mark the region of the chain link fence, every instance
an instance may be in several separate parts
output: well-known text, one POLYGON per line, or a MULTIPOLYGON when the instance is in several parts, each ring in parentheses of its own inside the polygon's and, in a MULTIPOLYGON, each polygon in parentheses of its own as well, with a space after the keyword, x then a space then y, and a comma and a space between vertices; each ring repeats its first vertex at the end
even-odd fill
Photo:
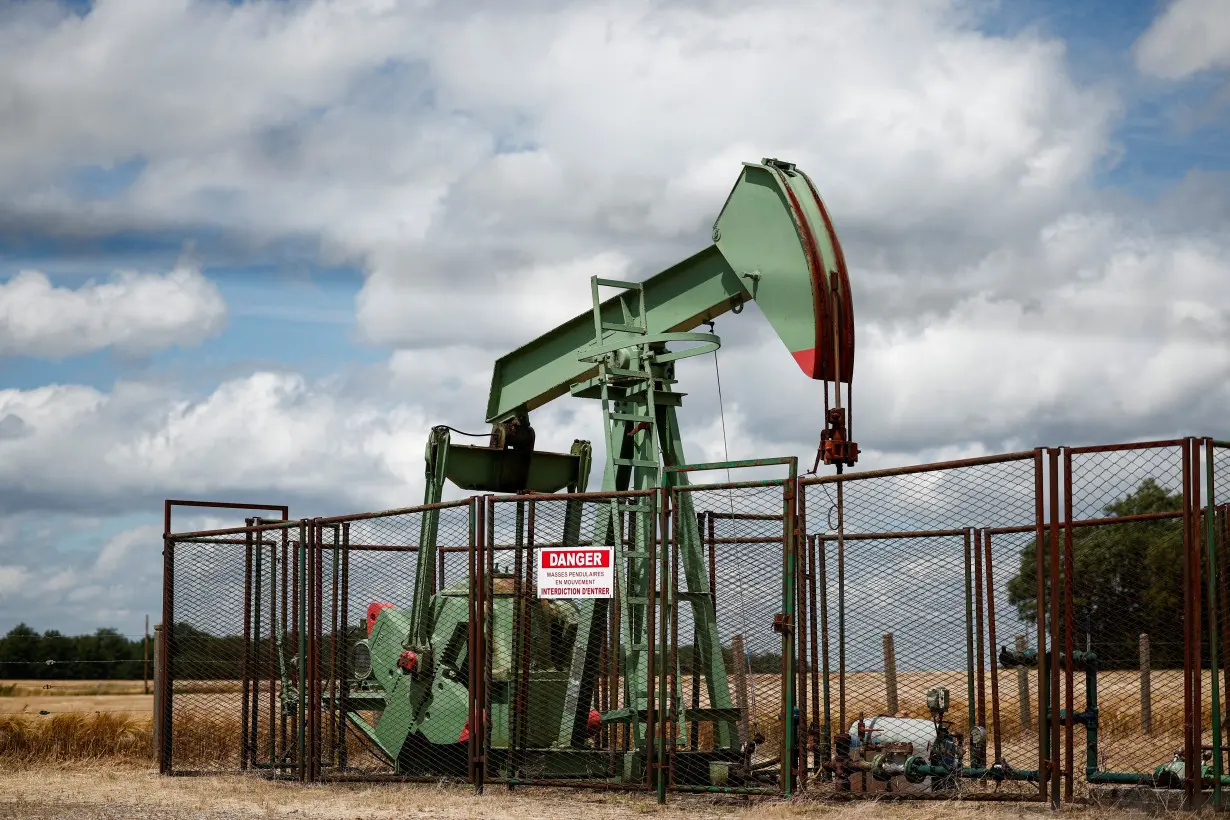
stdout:
POLYGON ((659 549, 658 493, 642 492, 536 495, 488 498, 487 514, 485 609, 486 710, 489 717, 486 739, 484 780, 498 783, 604 786, 632 789, 649 788, 653 759, 649 744, 661 707, 646 672, 662 661, 655 616, 655 571, 659 549))
POLYGON ((287 611, 286 580, 295 557, 302 551, 301 526, 284 522, 168 537, 164 545, 173 571, 164 584, 164 627, 156 706, 164 730, 155 734, 162 771, 193 772, 228 771, 265 767, 275 770, 290 766, 284 758, 294 728, 281 704, 295 685, 295 671, 283 664, 282 644, 298 639, 287 611))
POLYGON ((989 792, 1034 796, 1042 757, 1037 736, 1019 731, 1020 720, 1004 726, 1004 696, 1023 694, 1002 675, 996 660, 998 637, 1024 635, 1024 649, 1037 649, 1036 633, 1007 606, 1004 578, 997 583, 987 544, 999 532, 994 558, 1011 570, 1021 563, 1025 545, 1006 538, 1008 531, 1036 531, 1043 482, 1039 452, 1024 452, 980 459, 803 480, 801 504, 810 546, 805 582, 819 612, 813 641, 820 649, 808 689, 812 692, 810 772, 816 792, 860 796, 944 794, 951 796, 989 792))
POLYGON ((793 481, 768 481, 679 487, 672 491, 672 536, 666 562, 667 609, 664 624, 668 666, 664 687, 668 700, 663 735, 668 752, 666 788, 684 791, 779 792, 787 787, 786 777, 797 769, 798 720, 794 708, 792 597, 794 576, 790 534, 793 526, 793 481))
POLYGON ((669 491, 493 496, 406 510, 169 536, 162 750, 166 772, 254 770, 300 779, 409 778, 630 789, 881 797, 932 796, 1062 801, 1163 790, 1193 805, 1219 792, 1224 774, 1225 659, 1229 654, 1230 444, 1184 439, 1102 447, 1043 449, 961 461, 832 476, 673 487, 669 491))
POLYGON ((466 780, 469 776, 471 704, 475 673, 470 656, 470 588, 467 575, 456 572, 457 558, 473 555, 474 507, 468 500, 405 510, 314 520, 321 590, 318 596, 313 702, 319 705, 311 747, 308 780, 361 779, 466 780))
POLYGON ((1067 650, 1057 671, 1062 677, 1063 709, 1074 718, 1062 724, 1065 766, 1064 797, 1089 793, 1089 785, 1112 784, 1136 776, 1147 778, 1183 748, 1186 718, 1185 689, 1190 680, 1186 664, 1185 584, 1189 586, 1189 557, 1199 551, 1189 535, 1189 506, 1199 503, 1186 489, 1195 475, 1188 443, 1176 441, 1107 447, 1073 448, 1063 452, 1063 522, 1056 551, 1063 557, 1056 571, 1048 571, 1047 590, 1058 576, 1063 590, 1050 607, 1049 618, 1067 650))

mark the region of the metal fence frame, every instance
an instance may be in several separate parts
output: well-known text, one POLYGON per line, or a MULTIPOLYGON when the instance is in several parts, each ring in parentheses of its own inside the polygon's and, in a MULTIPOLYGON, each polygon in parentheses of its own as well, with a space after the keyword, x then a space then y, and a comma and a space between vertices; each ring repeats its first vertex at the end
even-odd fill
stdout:
MULTIPOLYGON (((1036 664, 1030 674, 1038 696, 1028 714, 1038 737, 1038 770, 1021 774, 1037 790, 999 797, 1058 805, 1091 799, 1074 786, 1155 786, 1152 772, 1101 772, 1087 737, 1085 777, 1079 773, 1074 728, 1097 731, 1095 703, 1079 709, 1076 674, 1082 663, 1070 612, 1074 612, 1074 534, 1086 528, 1165 519, 1181 521, 1183 574, 1183 757, 1190 762, 1212 751, 1207 773, 1189 765, 1174 786, 1186 807, 1223 803, 1225 728, 1222 714, 1230 635, 1230 602, 1223 553, 1230 553, 1230 442, 1192 437, 1163 441, 1083 447, 1054 447, 954 461, 820 477, 798 477, 795 458, 668 467, 667 475, 740 467, 789 466, 789 478, 691 485, 668 477, 666 489, 632 492, 653 502, 649 653, 676 659, 679 645, 676 599, 680 497, 709 491, 778 486, 782 487, 782 603, 773 629, 781 634, 784 741, 780 778, 773 788, 684 786, 675 783, 676 736, 688 709, 677 700, 674 667, 650 685, 644 787, 663 801, 670 790, 849 798, 858 794, 831 794, 832 770, 842 755, 831 715, 831 592, 844 597, 846 581, 838 564, 836 583, 823 557, 823 544, 872 539, 950 536, 966 538, 967 624, 970 645, 977 644, 977 663, 970 663, 971 716, 993 727, 994 761, 1000 760, 1000 701, 996 622, 995 547, 1006 535, 1032 536, 1036 547, 1036 664), (853 531, 846 528, 846 487, 854 482, 944 475, 1009 463, 1031 471, 1032 520, 1006 523, 968 507, 943 525, 921 530, 853 531), (1076 507, 1075 463, 1096 454, 1164 452, 1177 453, 1181 466, 1181 508, 1136 516, 1091 517, 1076 507), (807 494, 835 489, 837 520, 808 525, 807 494), (1211 700, 1211 727, 1201 717, 1211 700)), ((204 532, 170 533, 171 505, 255 509, 251 505, 167 501, 167 532, 164 537, 164 599, 156 730, 160 773, 185 775, 173 763, 176 544, 231 538, 246 554, 245 589, 252 585, 252 550, 266 531, 281 531, 285 550, 295 554, 293 602, 299 656, 308 673, 300 677, 294 763, 272 764, 255 760, 256 705, 264 684, 251 686, 244 672, 243 703, 242 768, 266 769, 307 782, 348 777, 322 766, 322 729, 338 716, 320 709, 348 663, 333 641, 328 682, 322 685, 317 657, 337 629, 326 623, 323 569, 328 551, 345 566, 351 547, 344 535, 329 541, 325 530, 362 520, 424 511, 432 507, 468 507, 470 526, 466 552, 471 583, 469 599, 470 724, 465 781, 481 792, 486 782, 626 789, 631 785, 584 780, 521 780, 497 775, 491 768, 490 692, 494 555, 509 546, 495 543, 495 511, 508 503, 581 501, 598 502, 629 493, 582 493, 535 496, 476 495, 457 502, 369 514, 268 523, 250 518, 247 526, 204 532)), ((714 535, 700 516, 701 540, 713 563, 714 535)), ((993 798, 992 794, 972 791, 962 798, 993 798)), ((245 646, 252 640, 245 606, 245 646)), ((327 592, 337 599, 339 578, 327 592)), ((269 507, 287 519, 285 507, 269 507)))
MULTIPOLYGON (((667 473, 676 476, 690 473, 741 468, 787 467, 788 475, 783 478, 693 485, 674 480, 665 499, 669 512, 670 527, 669 548, 662 556, 661 577, 672 581, 661 585, 663 621, 661 625, 662 651, 670 653, 669 682, 663 681, 664 691, 671 692, 671 702, 659 732, 658 743, 668 760, 658 778, 659 800, 664 802, 666 791, 741 794, 774 794, 789 796, 797 790, 802 752, 797 737, 798 722, 793 719, 797 697, 796 641, 803 641, 803 631, 796 622, 798 567, 799 520, 797 500, 799 491, 797 458, 787 457, 728 462, 693 464, 667 468, 667 473), (712 492, 781 487, 782 536, 771 541, 755 539, 759 545, 781 542, 781 611, 774 616, 773 631, 781 634, 781 718, 784 728, 778 780, 774 788, 746 786, 690 786, 676 784, 673 764, 678 727, 683 711, 677 702, 677 688, 673 676, 677 673, 678 625, 678 607, 676 603, 680 534, 677 499, 712 492), (668 593, 671 617, 667 618, 668 593)), ((702 546, 708 535, 711 560, 714 546, 723 541, 750 543, 743 539, 718 539, 710 532, 701 534, 702 546)), ((716 515, 707 518, 710 525, 716 515)))

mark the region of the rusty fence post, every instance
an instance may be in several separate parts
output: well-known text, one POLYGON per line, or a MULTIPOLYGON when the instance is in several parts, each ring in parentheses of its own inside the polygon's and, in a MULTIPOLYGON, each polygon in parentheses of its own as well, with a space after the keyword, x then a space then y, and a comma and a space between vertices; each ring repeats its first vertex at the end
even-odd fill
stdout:
POLYGON ((1150 641, 1148 633, 1140 633, 1139 639, 1140 689, 1141 715, 1141 730, 1143 735, 1150 735, 1152 731, 1151 700, 1151 678, 1150 641))

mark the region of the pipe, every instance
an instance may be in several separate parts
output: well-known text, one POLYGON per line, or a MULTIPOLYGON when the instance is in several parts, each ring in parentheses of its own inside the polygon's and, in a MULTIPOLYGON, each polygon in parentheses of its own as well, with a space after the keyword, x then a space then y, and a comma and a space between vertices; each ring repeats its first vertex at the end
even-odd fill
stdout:
MULTIPOLYGON (((1053 651, 1060 645, 1061 589, 1060 585, 1059 512, 1059 489, 1057 477, 1059 468, 1059 453, 1053 449, 1049 451, 1049 466, 1050 488, 1049 499, 1050 597, 1050 645, 1053 651)), ((1052 808, 1058 809, 1061 797, 1062 764, 1060 744, 1061 736, 1059 721, 1052 720, 1049 725, 1051 732, 1049 747, 1051 764, 1048 773, 1050 780, 1050 798, 1052 808)), ((1060 667, 1056 664, 1050 664, 1047 670, 1050 676, 1050 685, 1048 691, 1051 714, 1059 714, 1061 688, 1060 667)))
MULTIPOLYGON (((1064 666, 1065 709, 1069 715, 1074 711, 1073 696, 1073 667, 1071 661, 1074 644, 1074 630, 1075 612, 1073 596, 1073 587, 1075 583, 1073 533, 1072 526, 1064 526, 1063 565, 1064 648, 1068 659, 1064 666)), ((1070 803, 1073 797, 1074 761, 1074 728, 1070 717, 1064 720, 1064 799, 1070 803)), ((1065 448, 1063 472, 1064 478, 1062 524, 1069 525, 1073 516, 1072 456, 1069 450, 1065 448)))
POLYGON ((994 759, 996 763, 1002 761, 1002 733, 1001 729, 997 661, 994 649, 996 644, 995 598, 992 568, 992 552, 991 533, 984 531, 983 536, 984 555, 986 568, 987 614, 992 711, 992 724, 994 732, 994 759))
POLYGON ((831 761, 833 752, 832 743, 832 710, 830 676, 831 672, 829 642, 827 563, 827 545, 820 541, 816 554, 819 572, 817 583, 819 594, 821 653, 821 673, 823 705, 823 718, 821 732, 821 759, 822 765, 831 761))
MULTIPOLYGON (((1049 767, 1049 731, 1047 725, 1049 717, 1049 701, 1047 697, 1047 678, 1045 666, 1046 626, 1045 604, 1046 598, 1046 580, 1044 552, 1045 526, 1043 464, 1043 451, 1040 447, 1034 453, 1035 523, 1036 628, 1037 632, 1036 644, 1039 655, 1038 682, 1039 689, 1038 708, 1038 726, 1039 772, 1046 772, 1049 767)), ((1047 796, 1045 781, 1039 780, 1039 800, 1045 800, 1047 796)))
MULTIPOLYGON (((978 701, 977 706, 977 724, 985 728, 987 724, 986 711, 986 676, 985 659, 986 655, 985 636, 982 557, 983 551, 983 536, 981 531, 974 530, 974 590, 978 701)), ((985 743, 982 747, 983 760, 975 761, 975 765, 985 766, 985 743)))
MULTIPOLYGON (((838 725, 844 729, 848 726, 846 710, 846 667, 845 622, 844 521, 844 482, 838 482, 837 487, 837 548, 838 624, 838 725)), ((838 470, 842 469, 838 464, 838 470)))
POLYGON ((973 590, 971 546, 971 532, 967 528, 964 532, 964 562, 966 649, 967 683, 967 707, 969 732, 968 736, 972 742, 975 732, 977 715, 976 710, 974 639, 973 590))
POLYGON ((1207 582, 1211 684, 1213 767, 1214 805, 1220 807, 1222 803, 1222 733, 1220 709, 1220 694, 1218 682, 1218 669, 1219 665, 1218 644, 1217 592, 1218 562, 1215 538, 1215 514, 1214 455, 1211 440, 1205 440, 1207 496, 1207 510, 1205 516, 1205 532, 1207 556, 1207 582))

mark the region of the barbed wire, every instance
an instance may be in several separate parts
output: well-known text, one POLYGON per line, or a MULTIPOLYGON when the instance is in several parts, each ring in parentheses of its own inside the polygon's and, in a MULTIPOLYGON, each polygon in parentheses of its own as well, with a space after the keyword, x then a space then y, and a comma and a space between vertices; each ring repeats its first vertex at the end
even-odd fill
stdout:
POLYGON ((143 714, 152 715, 152 709, 90 709, 88 710, 40 710, 36 712, 20 712, 0 713, 0 719, 11 717, 21 717, 67 715, 77 714, 84 715, 113 714, 143 714))
MULTIPOLYGON (((141 657, 134 659, 102 660, 80 659, 55 659, 33 660, 0 660, 0 665, 24 665, 47 666, 74 664, 119 664, 123 663, 134 664, 141 664, 145 662, 141 657)), ((202 661, 202 663, 224 663, 224 661, 202 661)))
MULTIPOLYGON (((97 639, 117 638, 142 639, 148 636, 143 633, 110 633, 102 635, 89 634, 81 635, 59 635, 33 634, 10 634, 0 635, 0 642, 15 640, 67 640, 71 641, 97 639)), ((148 637, 153 637, 152 629, 148 637)))

